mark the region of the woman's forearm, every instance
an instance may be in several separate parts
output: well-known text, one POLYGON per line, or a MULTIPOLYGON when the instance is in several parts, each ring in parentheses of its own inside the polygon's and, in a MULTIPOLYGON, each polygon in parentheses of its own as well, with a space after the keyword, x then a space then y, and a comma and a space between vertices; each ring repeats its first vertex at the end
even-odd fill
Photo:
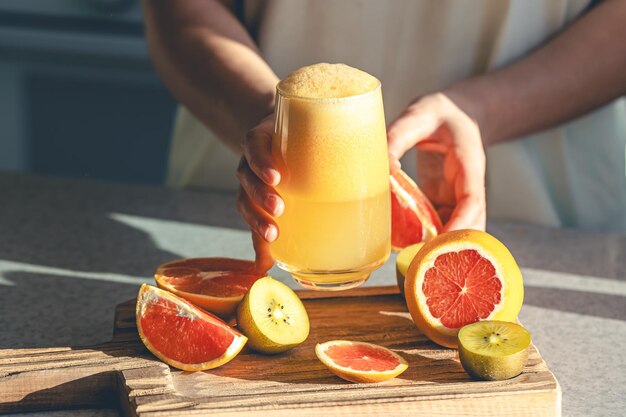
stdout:
POLYGON ((504 68, 482 76, 466 80, 450 87, 445 93, 471 116, 476 120, 480 128, 484 143, 488 145, 512 139, 554 126, 592 110, 626 93, 626 0, 605 0, 549 42, 528 56, 504 68))
POLYGON ((254 43, 242 25, 222 2, 215 0, 181 0, 171 1, 143 0, 147 40, 154 65, 162 80, 177 99, 234 151, 240 152, 240 145, 248 129, 254 125, 272 110, 277 77, 261 57, 254 43))

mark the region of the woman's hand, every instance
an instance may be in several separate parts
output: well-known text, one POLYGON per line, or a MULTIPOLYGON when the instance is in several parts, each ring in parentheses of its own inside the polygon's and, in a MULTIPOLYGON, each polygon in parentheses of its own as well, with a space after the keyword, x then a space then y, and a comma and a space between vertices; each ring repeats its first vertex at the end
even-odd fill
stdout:
POLYGON ((281 215, 284 210, 284 202, 274 187, 280 182, 281 176, 272 158, 271 147, 273 128, 273 115, 268 115, 255 127, 249 131, 242 146, 243 155, 237 170, 237 174, 240 184, 237 200, 237 208, 252 231, 252 238, 255 251, 257 268, 261 271, 266 271, 272 267, 273 263, 268 245, 278 237, 278 228, 273 218, 281 215))
POLYGON ((478 125, 445 94, 437 93, 420 98, 413 103, 389 126, 388 133, 389 152, 398 159, 414 145, 418 149, 418 163, 417 174, 421 189, 431 201, 442 218, 445 231, 468 228, 484 230, 486 225, 485 172, 485 154, 478 125))
MULTIPOLYGON (((468 228, 485 229, 485 156, 478 127, 472 119, 442 93, 424 97, 409 106, 403 114, 391 124, 388 131, 390 159, 390 167, 392 172, 399 168, 397 161, 407 150, 414 146, 418 147, 418 174, 423 191, 431 200, 446 223, 445 230, 468 228)), ((240 185, 237 201, 237 208, 250 227, 259 270, 267 271, 273 264, 268 244, 277 239, 279 231, 274 219, 284 212, 284 202, 274 187, 279 184, 281 177, 272 156, 271 147, 273 128, 273 116, 269 115, 248 133, 242 146, 243 154, 237 172, 240 185)))

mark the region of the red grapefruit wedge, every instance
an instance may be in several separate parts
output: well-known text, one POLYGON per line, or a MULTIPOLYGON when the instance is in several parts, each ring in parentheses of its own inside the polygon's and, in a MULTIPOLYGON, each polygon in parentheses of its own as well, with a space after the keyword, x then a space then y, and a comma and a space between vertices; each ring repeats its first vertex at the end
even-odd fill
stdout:
POLYGON ((502 243, 486 232, 475 230, 460 230, 444 233, 424 244, 410 264, 405 280, 405 298, 413 320, 420 330, 429 338, 440 345, 456 348, 458 344, 457 333, 462 326, 482 320, 499 320, 509 322, 515 321, 522 305, 524 292, 522 275, 512 255, 502 243))
POLYGON ((400 250, 410 245, 420 242, 429 240, 441 232, 442 224, 438 214, 428 199, 409 176, 400 169, 390 179, 392 219, 391 223, 392 233, 391 242, 393 250, 400 250))
POLYGON ((217 317, 166 291, 144 284, 140 288, 137 300, 136 309, 136 322, 140 338, 148 350, 161 360, 169 365, 185 371, 199 371, 215 368, 228 362, 238 354, 246 343, 247 338, 229 326, 217 317))
POLYGON ((408 367, 406 360, 394 352, 381 346, 370 343, 340 340, 335 340, 316 345, 315 351, 318 358, 329 370, 342 379, 358 383, 373 383, 385 381, 393 378, 405 371, 408 367))
POLYGON ((173 293, 225 319, 229 318, 234 315, 237 307, 252 284, 265 275, 256 271, 254 262, 245 260, 215 257, 213 258, 197 258, 181 259, 166 263, 158 267, 155 276, 157 286, 173 293))

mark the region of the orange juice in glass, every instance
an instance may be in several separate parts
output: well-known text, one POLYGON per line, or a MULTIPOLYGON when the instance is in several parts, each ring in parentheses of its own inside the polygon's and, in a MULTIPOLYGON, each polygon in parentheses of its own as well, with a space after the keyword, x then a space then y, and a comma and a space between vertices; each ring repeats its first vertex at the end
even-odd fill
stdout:
POLYGON ((294 71, 278 84, 272 152, 281 172, 281 182, 276 189, 285 201, 285 212, 276 219, 280 235, 270 246, 272 255, 279 266, 290 273, 303 286, 320 290, 337 290, 358 286, 368 278, 371 272, 383 264, 390 255, 390 209, 389 172, 386 133, 380 82, 369 74, 342 64, 317 64, 294 71))

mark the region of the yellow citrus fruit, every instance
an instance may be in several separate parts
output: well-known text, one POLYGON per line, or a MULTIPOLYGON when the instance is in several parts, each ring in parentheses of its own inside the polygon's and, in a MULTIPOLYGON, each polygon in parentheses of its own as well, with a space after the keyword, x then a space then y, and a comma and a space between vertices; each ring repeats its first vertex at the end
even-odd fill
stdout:
POLYGON ((457 348, 457 333, 462 326, 482 320, 497 320, 514 322, 522 306, 524 293, 522 273, 509 250, 498 240, 486 232, 475 230, 459 230, 441 234, 425 244, 412 261, 407 272, 405 286, 405 299, 414 322, 423 333, 433 341, 443 346, 457 348))

